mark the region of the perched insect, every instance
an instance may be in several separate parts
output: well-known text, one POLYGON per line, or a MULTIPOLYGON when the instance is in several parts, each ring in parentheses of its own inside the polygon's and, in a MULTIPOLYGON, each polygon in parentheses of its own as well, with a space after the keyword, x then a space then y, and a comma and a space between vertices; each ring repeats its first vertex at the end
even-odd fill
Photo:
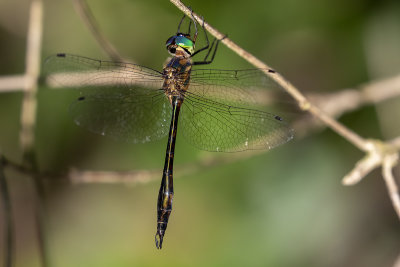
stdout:
POLYGON ((180 28, 185 16, 179 22, 178 32, 167 40, 166 48, 172 56, 161 72, 135 64, 95 60, 80 56, 65 54, 57 54, 46 59, 45 68, 49 83, 53 82, 64 87, 77 87, 81 92, 81 96, 70 106, 70 112, 77 124, 93 132, 137 143, 143 143, 162 138, 168 134, 166 156, 157 205, 157 229, 155 239, 156 247, 161 249, 170 214, 174 195, 173 184, 173 163, 178 124, 182 124, 182 131, 187 140, 199 149, 221 152, 233 152, 254 149, 270 149, 293 139, 293 131, 280 116, 258 110, 252 102, 252 97, 246 87, 250 86, 267 87, 273 83, 260 69, 240 70, 192 69, 193 66, 209 64, 213 61, 220 41, 214 39, 210 46, 203 24, 207 45, 195 51, 195 45, 198 33, 195 18, 192 16, 187 33, 181 33, 180 28), (207 53, 203 61, 192 61, 193 57, 203 51, 207 53), (192 21, 195 28, 195 34, 191 37, 190 30, 192 21))

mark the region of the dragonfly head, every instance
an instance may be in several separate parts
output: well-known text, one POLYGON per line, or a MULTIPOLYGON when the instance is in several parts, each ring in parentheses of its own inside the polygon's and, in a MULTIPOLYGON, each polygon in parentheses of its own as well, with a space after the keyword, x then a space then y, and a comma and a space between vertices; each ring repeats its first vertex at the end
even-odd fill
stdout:
POLYGON ((178 54, 180 52, 189 57, 193 54, 194 50, 194 43, 190 38, 190 34, 185 34, 179 33, 169 38, 166 42, 166 47, 169 53, 174 56, 178 54))

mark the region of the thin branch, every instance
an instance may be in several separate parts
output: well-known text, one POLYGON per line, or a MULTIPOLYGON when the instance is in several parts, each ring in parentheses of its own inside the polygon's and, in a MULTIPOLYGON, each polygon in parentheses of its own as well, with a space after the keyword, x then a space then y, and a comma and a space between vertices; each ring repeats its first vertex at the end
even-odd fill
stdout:
MULTIPOLYGON (((43 4, 42 0, 33 0, 31 3, 26 54, 26 75, 25 73, 26 84, 22 103, 21 120, 20 144, 23 151, 23 157, 24 165, 29 166, 32 170, 37 171, 37 166, 34 151, 35 132, 37 103, 37 95, 38 83, 40 72, 41 49, 43 25, 43 4)), ((40 258, 42 262, 41 266, 47 267, 48 264, 44 234, 43 221, 44 207, 43 208, 44 199, 44 191, 39 175, 33 174, 33 180, 35 187, 36 196, 35 203, 35 209, 36 229, 38 238, 40 258)))
POLYGON ((10 76, 1 76, 0 79, 0 92, 3 93, 21 91, 27 86, 27 80, 25 75, 12 75, 10 76))
POLYGON ((4 215, 5 213, 4 231, 5 235, 4 236, 4 266, 8 267, 12 267, 14 249, 14 245, 13 241, 14 237, 14 227, 10 197, 6 178, 4 172, 3 158, 0 154, 0 193, 3 205, 4 215))
POLYGON ((131 185, 139 184, 143 183, 147 183, 154 180, 159 177, 159 170, 153 171, 146 170, 134 171, 119 172, 111 171, 83 171, 73 168, 72 168, 68 175, 70 181, 76 184, 85 183, 128 183, 131 185))
POLYGON ((400 198, 399 191, 394 178, 393 173, 393 167, 397 165, 399 157, 398 153, 394 153, 394 154, 386 156, 383 161, 382 172, 383 177, 385 181, 387 187, 388 193, 391 199, 394 208, 400 220, 400 198))
POLYGON ((313 93, 307 95, 308 98, 319 107, 329 114, 334 117, 338 117, 344 113, 352 111, 369 104, 377 104, 400 96, 400 75, 396 75, 388 78, 370 82, 360 86, 355 89, 343 89, 336 92, 327 94, 313 93))
MULTIPOLYGON (((68 178, 74 183, 129 183, 129 185, 133 185, 151 182, 160 178, 160 170, 140 170, 124 172, 102 171, 82 171, 72 168, 68 174, 68 178)), ((178 178, 196 173, 204 169, 240 161, 263 153, 263 150, 253 150, 239 153, 219 154, 219 156, 213 156, 209 154, 203 157, 195 163, 177 166, 177 171, 174 178, 178 178)))
POLYGON ((395 149, 400 150, 400 137, 397 137, 395 138, 388 142, 395 148, 395 149))
POLYGON ((363 93, 365 101, 371 103, 376 103, 381 102, 384 100, 392 98, 398 96, 398 93, 397 93, 400 89, 400 75, 398 75, 393 77, 386 79, 379 80, 368 84, 363 87, 363 93), (378 92, 377 88, 381 89, 378 92))
POLYGON ((392 266, 395 267, 400 267, 400 253, 395 261, 394 265, 392 266))
POLYGON ((85 0, 75 0, 73 1, 75 9, 80 16, 83 21, 89 29, 96 40, 98 44, 109 57, 114 61, 120 62, 124 61, 123 57, 121 56, 111 43, 102 33, 99 29, 98 24, 89 7, 85 0))
POLYGON ((36 113, 37 101, 36 97, 38 85, 38 81, 40 72, 40 58, 42 34, 43 8, 43 4, 41 0, 34 0, 31 4, 29 25, 27 41, 26 64, 26 74, 25 76, 26 80, 25 91, 23 98, 21 116, 21 121, 20 144, 23 151, 24 158, 24 162, 32 164, 32 158, 34 143, 34 134, 36 119, 36 113))
POLYGON ((377 153, 379 152, 373 148, 366 156, 356 163, 356 164, 353 170, 342 179, 342 184, 347 186, 356 184, 368 174, 373 170, 378 167, 382 164, 382 157, 381 153, 377 153))

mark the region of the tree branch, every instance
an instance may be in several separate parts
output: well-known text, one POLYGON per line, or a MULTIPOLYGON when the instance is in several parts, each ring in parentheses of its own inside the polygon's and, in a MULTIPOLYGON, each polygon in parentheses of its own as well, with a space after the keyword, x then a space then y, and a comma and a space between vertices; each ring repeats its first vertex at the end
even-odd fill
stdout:
POLYGON ((24 92, 21 115, 20 145, 23 151, 24 159, 24 163, 33 164, 33 152, 35 131, 36 115, 37 99, 36 97, 40 72, 40 58, 42 34, 43 8, 43 4, 41 0, 33 0, 31 4, 29 26, 28 30, 26 60, 26 68, 24 92))
POLYGON ((398 163, 398 161, 399 157, 397 153, 395 153, 385 157, 383 161, 382 174, 386 184, 389 196, 390 196, 393 206, 400 220, 400 200, 399 191, 394 178, 393 173, 393 169, 398 163))

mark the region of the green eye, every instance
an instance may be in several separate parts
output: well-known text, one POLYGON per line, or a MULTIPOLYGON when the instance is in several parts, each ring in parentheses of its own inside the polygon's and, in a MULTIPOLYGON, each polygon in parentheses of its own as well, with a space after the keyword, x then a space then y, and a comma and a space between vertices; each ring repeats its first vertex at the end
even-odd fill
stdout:
POLYGON ((175 36, 172 36, 174 37, 170 37, 166 42, 166 45, 167 47, 172 44, 173 44, 175 40, 175 36))
POLYGON ((176 35, 171 37, 166 41, 166 45, 167 49, 170 45, 176 45, 182 48, 191 55, 193 54, 194 50, 194 44, 192 40, 190 40, 190 38, 180 35, 176 35))
POLYGON ((194 45, 193 41, 186 37, 182 36, 177 36, 175 39, 175 44, 185 49, 191 54, 194 52, 194 45))

